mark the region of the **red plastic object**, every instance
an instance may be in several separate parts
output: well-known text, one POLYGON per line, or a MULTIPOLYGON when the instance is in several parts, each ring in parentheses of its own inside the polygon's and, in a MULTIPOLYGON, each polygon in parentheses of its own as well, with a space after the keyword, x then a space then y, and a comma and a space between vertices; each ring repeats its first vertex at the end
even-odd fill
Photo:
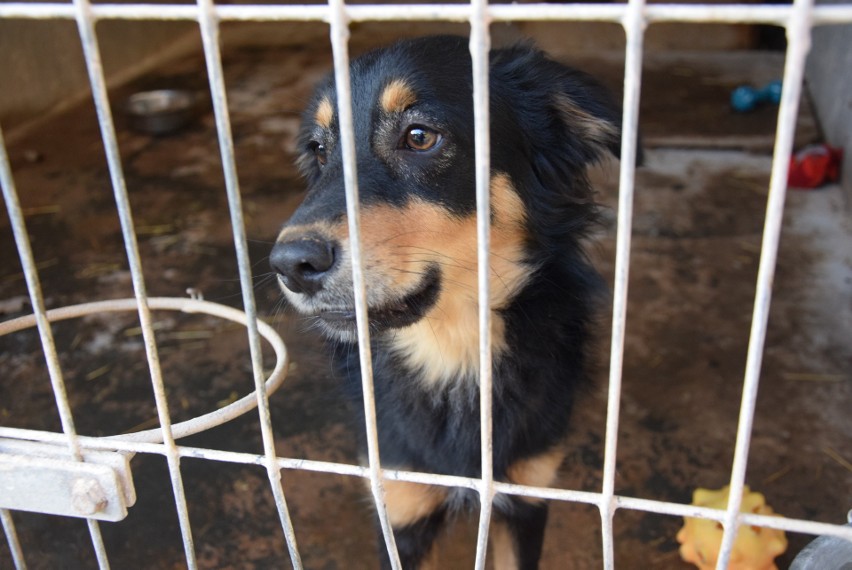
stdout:
POLYGON ((826 144, 808 146, 793 155, 790 162, 788 181, 789 187, 804 188, 816 188, 826 183, 838 180, 843 153, 843 149, 832 147, 826 144))

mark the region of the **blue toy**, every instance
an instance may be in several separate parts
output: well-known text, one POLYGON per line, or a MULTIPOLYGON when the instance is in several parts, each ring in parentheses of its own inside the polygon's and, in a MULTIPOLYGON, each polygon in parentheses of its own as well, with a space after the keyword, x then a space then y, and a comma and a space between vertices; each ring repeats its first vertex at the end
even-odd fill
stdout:
POLYGON ((779 104, 782 90, 782 81, 772 81, 759 90, 749 86, 741 86, 736 88, 731 95, 731 105, 736 112, 748 112, 754 110, 760 103, 766 103, 779 104))

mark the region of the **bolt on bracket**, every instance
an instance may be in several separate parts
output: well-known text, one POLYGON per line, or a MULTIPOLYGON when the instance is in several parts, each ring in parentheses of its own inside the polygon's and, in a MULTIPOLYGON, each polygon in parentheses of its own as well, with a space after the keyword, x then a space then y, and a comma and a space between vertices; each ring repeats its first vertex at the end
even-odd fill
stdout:
POLYGON ((127 517, 127 508, 135 503, 136 497, 129 463, 130 455, 122 453, 109 451, 87 451, 83 453, 83 462, 72 459, 67 446, 5 438, 0 438, 0 508, 95 519, 106 521, 118 521, 127 517))

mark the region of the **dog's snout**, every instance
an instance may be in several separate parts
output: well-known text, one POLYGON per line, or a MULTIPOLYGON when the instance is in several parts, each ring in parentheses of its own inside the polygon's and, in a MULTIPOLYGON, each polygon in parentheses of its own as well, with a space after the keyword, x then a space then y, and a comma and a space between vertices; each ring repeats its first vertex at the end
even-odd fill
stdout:
POLYGON ((313 236, 308 236, 277 243, 270 254, 270 262, 272 267, 278 274, 288 289, 294 292, 312 295, 322 289, 324 281, 335 264, 335 248, 332 242, 313 236))

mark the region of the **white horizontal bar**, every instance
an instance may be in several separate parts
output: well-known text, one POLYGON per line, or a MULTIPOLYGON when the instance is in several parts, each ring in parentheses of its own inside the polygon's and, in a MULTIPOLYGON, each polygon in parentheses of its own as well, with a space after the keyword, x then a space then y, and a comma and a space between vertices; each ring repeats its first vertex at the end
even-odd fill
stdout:
MULTIPOLYGON (((784 25, 792 15, 792 8, 788 5, 703 5, 653 4, 645 7, 643 15, 647 22, 716 23, 767 24, 784 25)), ((491 21, 582 21, 621 22, 626 12, 626 4, 502 4, 488 7, 491 21)), ((443 21, 468 22, 471 16, 471 6, 464 4, 419 4, 415 5, 368 5, 346 6, 348 21, 443 21)), ((213 7, 214 15, 221 21, 312 21, 329 22, 329 8, 324 5, 224 5, 213 7)), ((91 6, 91 14, 94 19, 147 20, 199 20, 199 9, 192 5, 112 4, 99 4, 91 6)), ((55 19, 74 19, 74 8, 69 3, 0 3, 0 18, 55 19)), ((852 4, 816 6, 813 12, 813 25, 852 23, 852 4)))
MULTIPOLYGON (((847 525, 827 523, 768 515, 761 515, 750 513, 739 513, 737 523, 742 524, 776 529, 804 534, 837 536, 852 541, 852 529, 847 525)), ((616 497, 619 508, 668 515, 706 519, 724 522, 728 512, 723 510, 676 503, 628 497, 616 497)))
MULTIPOLYGON (((852 540, 852 530, 849 526, 775 516, 748 514, 742 513, 740 523, 812 535, 830 535, 852 540)), ((698 518, 723 521, 727 511, 685 504, 621 496, 614 496, 617 509, 636 510, 664 515, 698 518)), ((533 487, 499 482, 494 482, 494 491, 505 494, 596 505, 600 505, 605 498, 601 493, 552 488, 533 487)), ((369 479, 370 473, 367 467, 350 464, 278 457, 277 462, 281 469, 302 470, 369 479)), ((397 470, 383 470, 382 475, 384 479, 478 490, 481 484, 481 479, 397 470)), ((169 451, 163 444, 131 441, 114 438, 102 438, 86 436, 77 436, 83 449, 123 451, 164 455, 169 451)), ((183 446, 177 446, 177 452, 182 457, 264 467, 266 458, 262 455, 183 446)), ((65 443, 64 434, 15 428, 0 427, 0 437, 60 444, 65 443)))

